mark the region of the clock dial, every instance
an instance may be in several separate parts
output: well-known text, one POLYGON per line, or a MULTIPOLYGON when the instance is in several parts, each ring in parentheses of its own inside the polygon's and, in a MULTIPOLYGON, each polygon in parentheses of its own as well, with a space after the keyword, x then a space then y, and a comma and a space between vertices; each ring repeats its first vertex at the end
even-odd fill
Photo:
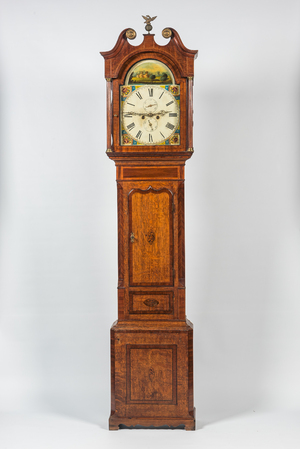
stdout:
POLYGON ((121 114, 121 124, 126 133, 134 140, 140 144, 145 145, 155 145, 163 143, 173 135, 179 126, 179 118, 180 114, 177 100, 169 91, 159 86, 148 85, 137 88, 130 93, 123 103, 121 114))

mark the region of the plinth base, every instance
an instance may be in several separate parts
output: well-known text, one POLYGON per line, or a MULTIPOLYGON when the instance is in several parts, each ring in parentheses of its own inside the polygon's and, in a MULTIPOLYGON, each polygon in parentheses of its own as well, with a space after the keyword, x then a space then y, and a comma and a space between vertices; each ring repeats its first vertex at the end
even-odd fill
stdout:
POLYGON ((130 323, 115 323, 111 330, 111 415, 109 421, 109 430, 117 430, 121 424, 131 428, 136 426, 149 427, 158 427, 167 426, 172 428, 183 427, 187 430, 195 430, 195 410, 193 404, 193 330, 191 324, 188 320, 184 322, 170 323, 149 323, 144 328, 140 322, 130 323))
POLYGON ((110 416, 109 421, 109 430, 119 430, 119 426, 125 426, 129 428, 165 428, 166 426, 171 429, 174 429, 179 427, 187 430, 195 430, 195 420, 196 410, 194 409, 193 417, 192 415, 189 419, 171 418, 123 418, 115 416, 115 414, 110 416))

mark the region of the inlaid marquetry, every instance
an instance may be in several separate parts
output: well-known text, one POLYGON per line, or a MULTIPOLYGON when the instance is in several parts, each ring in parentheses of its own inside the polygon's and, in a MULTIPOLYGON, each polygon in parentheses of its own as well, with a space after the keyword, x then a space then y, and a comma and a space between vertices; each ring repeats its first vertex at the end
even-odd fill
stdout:
POLYGON ((177 392, 177 345, 126 345, 127 377, 127 392, 126 403, 153 403, 176 404, 177 392))

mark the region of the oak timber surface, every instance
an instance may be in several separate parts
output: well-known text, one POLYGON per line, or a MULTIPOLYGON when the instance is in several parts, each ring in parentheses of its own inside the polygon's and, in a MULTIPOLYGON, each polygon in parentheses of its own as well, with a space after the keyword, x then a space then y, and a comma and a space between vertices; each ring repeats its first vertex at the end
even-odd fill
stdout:
MULTIPOLYGON (((114 48, 110 51, 101 53, 105 60, 105 76, 107 80, 107 156, 116 163, 118 223, 118 321, 111 327, 111 414, 108 427, 115 431, 120 425, 131 426, 184 426, 186 430, 195 430, 195 414, 193 400, 193 329, 185 314, 185 248, 184 225, 184 164, 193 155, 192 128, 192 97, 194 62, 197 52, 186 48, 175 29, 170 28, 171 38, 165 46, 157 45, 152 34, 145 35, 141 45, 134 46, 129 43, 126 36, 128 29, 122 31, 114 48), (161 61, 171 71, 180 92, 180 140, 178 144, 146 145, 124 144, 121 139, 122 127, 120 97, 120 86, 124 87, 125 80, 129 72, 136 63, 145 60, 161 61)), ((158 115, 168 111, 157 111, 158 115)))

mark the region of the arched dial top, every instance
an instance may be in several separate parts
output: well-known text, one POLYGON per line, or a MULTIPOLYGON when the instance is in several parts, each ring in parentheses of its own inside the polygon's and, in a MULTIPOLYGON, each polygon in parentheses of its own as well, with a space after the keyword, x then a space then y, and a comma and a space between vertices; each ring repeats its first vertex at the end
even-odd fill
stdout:
POLYGON ((165 64, 161 61, 153 59, 144 59, 137 62, 129 69, 125 79, 125 84, 133 85, 148 84, 175 84, 174 76, 170 68, 165 64))
MULTIPOLYGON (((180 115, 179 100, 168 90, 164 86, 146 85, 135 88, 126 98, 122 103, 121 114, 121 140, 123 144, 136 144, 147 145, 170 144, 179 144, 179 123, 180 115)), ((178 86, 173 86, 174 90, 178 86)))

